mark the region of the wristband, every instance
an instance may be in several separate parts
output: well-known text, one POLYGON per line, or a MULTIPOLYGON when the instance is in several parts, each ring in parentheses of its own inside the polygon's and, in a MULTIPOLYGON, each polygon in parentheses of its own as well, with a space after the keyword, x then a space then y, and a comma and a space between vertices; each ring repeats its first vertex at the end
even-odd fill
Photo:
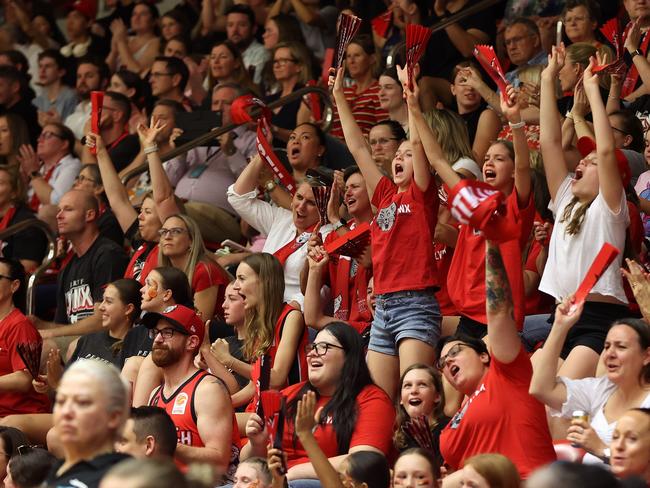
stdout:
POLYGON ((526 125, 525 121, 522 120, 522 121, 513 124, 512 122, 509 122, 509 127, 512 129, 517 129, 524 128, 526 125))
POLYGON ((34 171, 29 174, 29 179, 30 181, 34 179, 35 178, 40 177, 41 175, 39 171, 34 171))
POLYGON ((631 54, 632 59, 634 59, 635 56, 640 55, 638 56, 643 56, 643 53, 637 47, 631 54))
POLYGON ((144 154, 147 155, 158 151, 158 147, 157 144, 154 144, 154 145, 144 148, 144 154))
POLYGON ((333 231, 335 231, 347 225, 347 223, 344 219, 340 219, 337 223, 333 225, 333 231))
POLYGON ((565 118, 569 119, 573 121, 574 120, 573 115, 570 111, 567 111, 565 115, 565 118))

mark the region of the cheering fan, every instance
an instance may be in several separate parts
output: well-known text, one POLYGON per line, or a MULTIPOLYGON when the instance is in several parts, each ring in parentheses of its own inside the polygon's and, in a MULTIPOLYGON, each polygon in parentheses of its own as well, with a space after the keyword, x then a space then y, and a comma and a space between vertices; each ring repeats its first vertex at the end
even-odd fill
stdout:
POLYGON ((338 31, 337 34, 335 63, 334 68, 337 69, 341 66, 345 57, 346 50, 351 41, 359 30, 361 23, 361 19, 355 16, 343 13, 339 19, 338 31))
POLYGON ((406 29, 406 59, 409 89, 413 91, 414 77, 414 71, 415 67, 424 53, 427 44, 432 32, 430 29, 418 24, 407 24, 406 29))

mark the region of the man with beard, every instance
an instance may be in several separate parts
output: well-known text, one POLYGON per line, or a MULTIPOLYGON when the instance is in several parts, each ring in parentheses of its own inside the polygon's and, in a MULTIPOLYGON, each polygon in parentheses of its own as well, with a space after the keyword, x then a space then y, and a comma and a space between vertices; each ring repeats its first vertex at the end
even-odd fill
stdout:
POLYGON ((143 323, 149 330, 150 336, 153 341, 152 360, 162 370, 163 383, 152 392, 149 404, 165 409, 175 424, 177 433, 176 464, 183 470, 190 462, 205 463, 216 467, 219 474, 224 475, 228 481, 232 481, 239 455, 239 435, 228 390, 219 379, 195 366, 194 359, 203 341, 205 326, 194 310, 182 305, 174 305, 167 308, 161 313, 147 313, 143 318, 143 323))
MULTIPOLYGON (((108 84, 109 76, 109 68, 103 60, 87 56, 79 59, 76 75, 76 91, 80 101, 73 112, 64 120, 64 124, 72 130, 77 140, 80 140, 84 134, 84 127, 91 114, 90 92, 96 90, 104 90, 108 84)), ((56 114, 52 120, 42 120, 43 124, 49 123, 51 121, 56 121, 56 114)))
POLYGON ((242 55, 245 68, 250 71, 254 69, 253 80, 258 85, 261 81, 262 70, 269 58, 269 52, 255 38, 255 33, 257 29, 254 13, 249 5, 239 4, 235 4, 226 11, 226 27, 227 39, 233 43, 239 50, 242 55))

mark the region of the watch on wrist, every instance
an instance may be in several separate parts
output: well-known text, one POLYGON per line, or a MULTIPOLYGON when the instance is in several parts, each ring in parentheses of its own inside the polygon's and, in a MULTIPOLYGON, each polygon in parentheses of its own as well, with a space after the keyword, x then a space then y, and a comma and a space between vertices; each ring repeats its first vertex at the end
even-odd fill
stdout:
POLYGON ((611 449, 608 447, 607 447, 603 449, 603 455, 599 458, 606 464, 610 464, 611 453, 611 449))
POLYGON ((269 192, 272 192, 276 187, 277 186, 276 182, 272 179, 266 181, 264 185, 265 190, 269 192))
POLYGON ((643 54, 639 48, 636 48, 631 54, 632 59, 636 56, 638 55, 643 56, 643 54))
POLYGON ((29 179, 30 181, 33 180, 33 179, 41 176, 40 172, 37 169, 36 171, 32 171, 29 175, 29 179))

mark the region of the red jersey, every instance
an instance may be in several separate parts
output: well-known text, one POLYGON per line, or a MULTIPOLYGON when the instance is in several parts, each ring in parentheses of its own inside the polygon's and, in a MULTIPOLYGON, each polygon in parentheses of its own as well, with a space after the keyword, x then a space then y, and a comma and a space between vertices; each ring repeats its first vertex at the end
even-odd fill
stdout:
MULTIPOLYGON (((376 80, 365 90, 362 93, 356 94, 357 89, 356 85, 344 88, 344 95, 349 105, 355 120, 364 134, 367 135, 372 127, 378 122, 389 119, 388 113, 380 107, 379 96, 379 85, 376 80)), ((338 111, 334 109, 330 135, 344 140, 344 136, 339 117, 338 111)))
POLYGON ((425 192, 420 191, 413 179, 407 191, 398 193, 398 187, 388 178, 383 176, 377 185, 371 202, 378 210, 371 226, 373 274, 375 295, 410 290, 421 290, 438 285, 434 254, 433 240, 437 219, 439 200, 435 179, 431 178, 429 186, 425 192))
MULTIPOLYGON (((539 289, 535 289, 525 300, 525 315, 533 315, 537 314, 550 313, 554 303, 554 299, 549 295, 540 291, 539 289)), ((537 267, 537 260, 544 247, 537 241, 533 237, 524 267, 524 271, 531 271, 539 274, 537 267)))
MULTIPOLYGON (((308 341, 308 332, 305 326, 299 342, 294 361, 287 377, 287 381, 286 386, 307 380, 307 362, 306 358, 305 347, 308 341)), ((297 310, 286 303, 276 323, 273 342, 267 352, 270 358, 272 367, 274 363, 286 319, 290 312, 297 310)), ((251 375, 251 381, 256 387, 253 397, 246 408, 246 412, 256 412, 259 399, 258 393, 261 370, 261 358, 259 358, 252 364, 251 375)))
MULTIPOLYGON (((42 343, 42 338, 34 326, 20 310, 14 308, 0 323, 0 376, 2 376, 27 369, 16 349, 17 343, 42 343)), ((37 393, 30 385, 29 393, 6 391, 0 395, 0 418, 10 415, 17 414, 46 413, 50 411, 50 403, 47 395, 37 393)))
MULTIPOLYGON (((461 225, 456 247, 453 256, 447 279, 447 290, 452 301, 457 308, 459 314, 470 318, 483 324, 487 323, 486 308, 485 267, 485 239, 482 233, 476 231, 467 225, 461 225)), ((508 215, 518 219, 521 231, 519 240, 512 240, 499 245, 512 292, 516 322, 519 328, 523 325, 525 294, 523 279, 522 253, 529 241, 529 237, 532 231, 535 213, 532 191, 526 208, 520 208, 517 201, 516 189, 506 198, 505 203, 508 207, 508 215)))
MULTIPOLYGON (((330 286, 333 299, 333 316, 338 320, 347 322, 361 334, 369 327, 372 321, 372 316, 366 302, 366 298, 368 282, 372 276, 372 269, 365 268, 356 260, 346 256, 331 256, 327 269, 324 273, 323 281, 330 286)), ((340 237, 336 232, 331 232, 325 237, 324 246, 340 237)), ((356 227, 356 223, 353 219, 349 224, 350 231, 356 227)))
POLYGON ((548 427, 544 405, 528 394, 532 372, 532 367, 528 355, 522 347, 519 354, 511 364, 504 364, 492 357, 489 368, 475 392, 467 398, 461 408, 443 430, 440 436, 440 451, 446 463, 454 470, 459 469, 465 459, 480 453, 499 453, 506 456, 514 463, 522 477, 526 478, 533 470, 554 461, 556 457, 548 427))
MULTIPOLYGON (((163 408, 170 416, 176 428, 177 434, 177 443, 197 447, 205 447, 198 431, 195 407, 195 394, 200 382, 211 375, 203 370, 198 370, 176 389, 170 397, 166 398, 163 393, 164 383, 155 390, 149 404, 163 408)), ((231 457, 227 474, 227 479, 232 479, 237 466, 241 444, 236 418, 233 411, 232 417, 233 423, 231 450, 231 457)), ((185 472, 188 467, 176 460, 177 466, 185 472)))
POLYGON ((148 258, 153 254, 158 254, 158 243, 145 242, 137 248, 127 266, 124 278, 131 278, 139 281, 144 285, 144 279, 140 279, 148 258))
MULTIPOLYGON (((369 445, 388 455, 392 447, 392 437, 395 412, 392 402, 382 389, 374 385, 368 385, 361 390, 357 397, 357 417, 354 430, 350 440, 350 448, 363 445, 369 445)), ((283 450, 287 456, 287 464, 289 468, 298 464, 310 462, 309 457, 298 439, 294 437, 294 423, 287 419, 285 423, 283 437, 283 450)), ((313 432, 319 446, 328 458, 348 453, 340 451, 333 426, 335 420, 329 415, 324 423, 317 425, 313 432)), ((304 385, 303 383, 288 387, 282 391, 288 402, 295 397, 304 385)), ((326 405, 331 397, 318 397, 316 408, 326 405)))

